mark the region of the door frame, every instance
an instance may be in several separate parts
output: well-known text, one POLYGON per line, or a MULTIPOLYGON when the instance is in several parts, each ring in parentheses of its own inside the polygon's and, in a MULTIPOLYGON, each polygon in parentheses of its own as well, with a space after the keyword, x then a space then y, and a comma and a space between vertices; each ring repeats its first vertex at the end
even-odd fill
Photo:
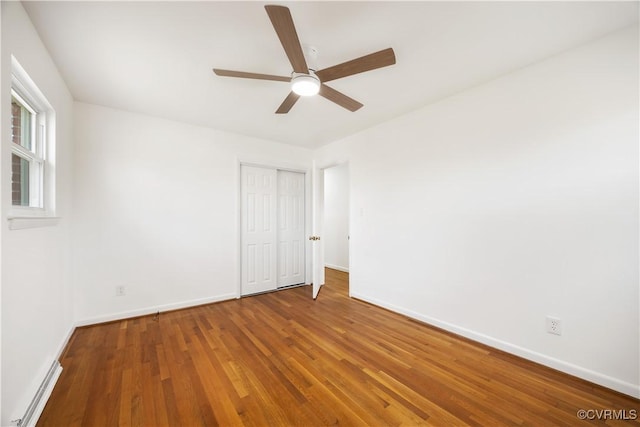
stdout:
MULTIPOLYGON (((339 192, 347 191, 346 219, 347 223, 347 244, 348 260, 347 264, 344 268, 342 267, 334 266, 337 270, 350 273, 351 253, 350 237, 351 233, 351 211, 350 176, 349 161, 345 161, 343 162, 337 163, 327 167, 323 168, 324 174, 323 183, 326 183, 326 171, 339 167, 344 167, 346 171, 346 189, 340 189, 339 192)), ((323 228, 324 233, 327 234, 326 221, 325 222, 323 228)), ((323 200, 326 200, 326 191, 324 191, 323 200)), ((326 259, 327 250, 325 246, 324 254, 326 259)), ((326 204, 323 206, 326 212, 326 204)), ((324 214, 323 219, 327 217, 324 214)), ((327 267, 326 262, 324 267, 327 267)))
MULTIPOLYGON (((242 297, 242 199, 242 166, 258 167, 279 170, 304 174, 305 200, 305 234, 310 237, 312 230, 312 191, 311 170, 293 166, 289 164, 283 164, 238 160, 236 164, 236 202, 236 232, 237 274, 236 297, 238 299, 242 297)), ((312 278, 312 249, 311 242, 305 238, 305 285, 311 284, 312 278)))
MULTIPOLYGON (((313 235, 322 237, 324 229, 324 192, 325 170, 333 167, 346 165, 348 169, 349 193, 348 211, 349 215, 348 221, 349 225, 349 232, 351 235, 351 208, 352 204, 351 191, 351 173, 349 160, 341 161, 323 162, 321 163, 314 160, 312 173, 313 179, 313 235)), ((325 267, 324 246, 323 239, 314 242, 312 254, 313 258, 313 275, 312 279, 313 287, 313 298, 316 299, 321 288, 325 282, 325 267)), ((349 271, 351 271, 352 256, 351 255, 351 242, 350 238, 348 243, 349 257, 349 271)), ((351 292, 349 287, 349 296, 351 296, 351 292)))

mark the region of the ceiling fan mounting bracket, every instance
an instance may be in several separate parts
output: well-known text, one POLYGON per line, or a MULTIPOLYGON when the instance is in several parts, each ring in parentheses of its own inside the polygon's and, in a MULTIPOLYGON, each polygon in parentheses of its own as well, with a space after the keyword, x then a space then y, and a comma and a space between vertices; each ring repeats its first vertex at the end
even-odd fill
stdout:
POLYGON ((303 53, 309 70, 314 72, 317 71, 317 65, 318 49, 311 45, 306 44, 302 44, 303 53))

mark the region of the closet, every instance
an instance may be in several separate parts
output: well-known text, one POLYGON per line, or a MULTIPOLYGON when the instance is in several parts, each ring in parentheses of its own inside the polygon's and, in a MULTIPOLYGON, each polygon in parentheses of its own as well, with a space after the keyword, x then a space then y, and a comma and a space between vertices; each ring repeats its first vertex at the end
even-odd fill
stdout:
POLYGON ((241 295, 248 295, 305 283, 305 175, 302 173, 255 166, 241 165, 241 295))

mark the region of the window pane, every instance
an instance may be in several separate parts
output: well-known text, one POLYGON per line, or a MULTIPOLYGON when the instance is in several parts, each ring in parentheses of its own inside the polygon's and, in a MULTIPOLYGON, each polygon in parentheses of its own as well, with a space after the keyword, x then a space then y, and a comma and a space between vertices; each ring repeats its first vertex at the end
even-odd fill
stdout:
POLYGON ((19 100, 12 96, 11 112, 12 118, 12 141, 17 144, 31 151, 35 151, 32 142, 32 131, 33 115, 19 100))
POLYGON ((29 161, 15 154, 12 154, 12 204, 19 206, 29 206, 29 161))

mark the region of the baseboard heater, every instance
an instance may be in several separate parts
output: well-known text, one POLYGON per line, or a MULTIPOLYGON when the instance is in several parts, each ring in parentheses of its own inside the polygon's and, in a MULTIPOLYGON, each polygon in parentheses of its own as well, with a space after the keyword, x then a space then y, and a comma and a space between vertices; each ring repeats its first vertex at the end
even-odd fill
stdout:
POLYGON ((28 427, 35 426, 54 387, 63 369, 60 363, 56 359, 51 366, 22 418, 13 421, 19 427, 28 427))

